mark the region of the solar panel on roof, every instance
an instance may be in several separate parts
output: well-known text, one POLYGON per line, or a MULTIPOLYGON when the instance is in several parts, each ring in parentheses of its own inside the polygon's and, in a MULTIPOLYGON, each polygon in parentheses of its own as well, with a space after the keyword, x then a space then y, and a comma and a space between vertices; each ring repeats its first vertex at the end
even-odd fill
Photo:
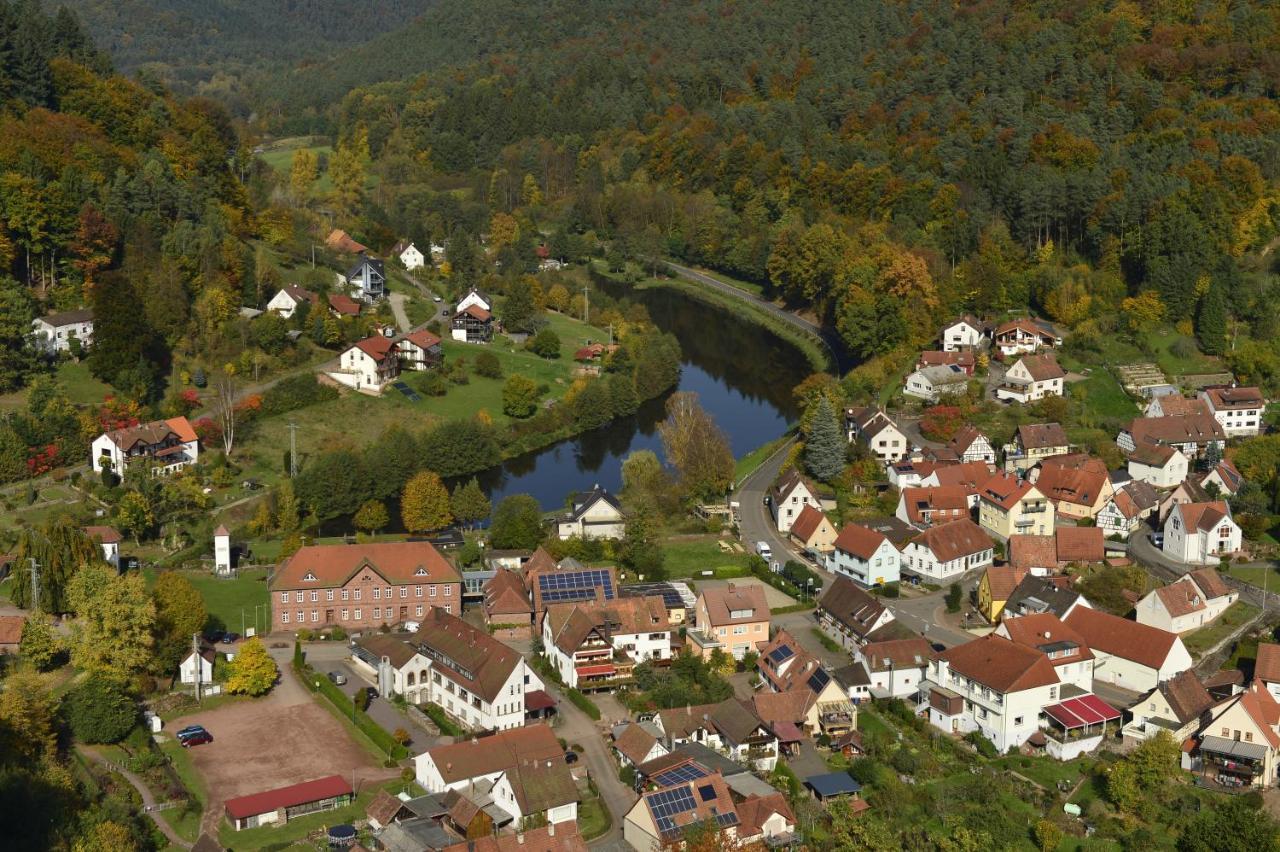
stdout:
POLYGON ((738 815, 735 813, 716 814, 716 821, 719 826, 729 826, 738 824, 739 820, 738 815))
POLYGON ((691 763, 675 767, 655 775, 653 779, 659 786, 668 787, 705 777, 709 774, 704 768, 697 764, 691 763))
POLYGON ((650 584, 634 584, 622 586, 618 590, 623 597, 635 597, 662 596, 665 606, 669 609, 690 608, 690 604, 678 590, 668 583, 654 583, 650 584))
POLYGON ((612 580, 608 570, 595 570, 561 572, 539 575, 538 579, 542 600, 550 602, 557 602, 587 600, 595 597, 594 591, 597 587, 602 589, 604 598, 609 601, 616 597, 612 580))
POLYGON ((717 794, 713 785, 708 784, 698 787, 699 794, 703 801, 711 801, 715 799, 717 794))
POLYGON ((824 668, 819 667, 810 677, 807 682, 809 688, 816 693, 820 692, 827 684, 830 680, 830 676, 824 668))
POLYGON ((783 645, 771 652, 768 656, 771 661, 776 665, 795 655, 792 647, 783 645))

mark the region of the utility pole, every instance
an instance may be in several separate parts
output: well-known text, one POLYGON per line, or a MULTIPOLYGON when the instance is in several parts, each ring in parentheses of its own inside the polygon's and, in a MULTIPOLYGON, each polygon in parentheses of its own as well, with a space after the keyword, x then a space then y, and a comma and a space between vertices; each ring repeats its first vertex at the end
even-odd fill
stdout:
POLYGON ((289 473, 290 479, 296 478, 297 469, 296 460, 296 431, 297 427, 295 423, 291 422, 287 425, 290 432, 290 468, 289 473))
POLYGON ((311 268, 315 269, 315 248, 316 248, 315 244, 311 244, 311 268))
POLYGON ((201 698, 202 663, 203 659, 200 653, 200 638, 199 633, 192 633, 192 646, 195 657, 195 673, 194 677, 195 687, 195 696, 198 704, 201 698))
POLYGON ((609 335, 609 346, 612 347, 613 345, 613 324, 611 321, 608 327, 609 335))
POLYGON ((584 300, 584 323, 589 325, 589 288, 585 284, 583 288, 584 300))
POLYGON ((36 559, 29 557, 28 560, 30 566, 32 593, 31 611, 34 613, 38 611, 39 607, 39 576, 40 566, 36 559))

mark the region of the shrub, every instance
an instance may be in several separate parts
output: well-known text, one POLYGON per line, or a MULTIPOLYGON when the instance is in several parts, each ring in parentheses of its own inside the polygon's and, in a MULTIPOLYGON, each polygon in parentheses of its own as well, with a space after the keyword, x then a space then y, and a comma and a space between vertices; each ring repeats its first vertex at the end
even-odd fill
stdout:
POLYGON ((283 378, 262 395, 260 411, 262 415, 275 415, 338 398, 338 391, 332 387, 320 384, 313 374, 306 373, 283 378))
POLYGON ((475 359, 475 372, 482 377, 497 379, 503 377, 502 369, 500 361, 494 353, 486 351, 477 355, 475 359))
POLYGON ((561 344, 559 336, 549 328, 544 328, 526 343, 526 348, 543 358, 554 359, 559 357, 561 344))
POLYGON ((584 694, 575 688, 571 688, 566 691, 567 696, 573 704, 585 713, 594 721, 600 720, 602 714, 597 705, 584 694))
POLYGON ((965 740, 972 744, 980 755, 987 758, 995 758, 999 753, 994 744, 978 731, 973 731, 965 735, 965 740))
POLYGON ((67 696, 65 709, 67 721, 77 740, 86 743, 115 743, 124 738, 136 725, 138 718, 137 703, 121 687, 99 677, 91 677, 72 690, 67 696))

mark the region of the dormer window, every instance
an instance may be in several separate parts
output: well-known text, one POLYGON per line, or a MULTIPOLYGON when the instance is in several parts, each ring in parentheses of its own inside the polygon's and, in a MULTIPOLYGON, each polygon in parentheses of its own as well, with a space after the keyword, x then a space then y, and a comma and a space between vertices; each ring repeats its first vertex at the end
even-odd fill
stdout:
POLYGON ((311 572, 307 572, 302 579, 309 582, 312 581, 316 581, 318 577, 311 572))
POLYGON ((427 576, 428 573, 425 568, 419 567, 415 572, 415 576, 427 576))

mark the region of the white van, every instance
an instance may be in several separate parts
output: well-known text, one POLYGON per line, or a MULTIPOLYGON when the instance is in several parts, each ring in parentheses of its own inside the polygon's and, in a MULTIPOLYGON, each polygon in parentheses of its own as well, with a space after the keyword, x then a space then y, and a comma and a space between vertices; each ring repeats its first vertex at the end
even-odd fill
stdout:
POLYGON ((771 559, 772 555, 770 546, 765 541, 758 541, 756 545, 756 553, 767 561, 771 559))

